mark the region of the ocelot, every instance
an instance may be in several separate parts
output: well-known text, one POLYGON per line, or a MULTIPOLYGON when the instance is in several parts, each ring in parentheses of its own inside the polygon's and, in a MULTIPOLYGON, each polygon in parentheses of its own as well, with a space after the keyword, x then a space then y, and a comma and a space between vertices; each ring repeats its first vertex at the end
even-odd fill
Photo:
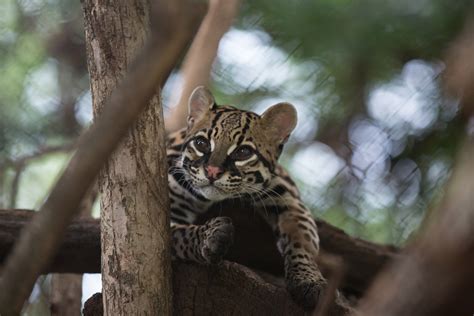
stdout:
POLYGON ((277 246, 284 260, 285 275, 287 287, 293 298, 306 309, 314 308, 325 282, 316 263, 319 247, 319 241, 316 224, 309 211, 300 200, 299 192, 291 178, 277 162, 284 145, 296 124, 297 118, 296 111, 290 103, 279 103, 271 107, 261 115, 229 106, 218 106, 209 90, 202 86, 195 89, 189 99, 189 114, 186 128, 168 136, 167 155, 169 167, 168 177, 170 190, 172 230, 172 254, 174 258, 209 264, 217 263, 222 259, 233 240, 234 231, 231 220, 227 217, 216 217, 201 225, 194 225, 197 216, 207 211, 213 204, 238 197, 248 199, 252 202, 253 211, 261 215, 270 226, 275 233, 277 246))

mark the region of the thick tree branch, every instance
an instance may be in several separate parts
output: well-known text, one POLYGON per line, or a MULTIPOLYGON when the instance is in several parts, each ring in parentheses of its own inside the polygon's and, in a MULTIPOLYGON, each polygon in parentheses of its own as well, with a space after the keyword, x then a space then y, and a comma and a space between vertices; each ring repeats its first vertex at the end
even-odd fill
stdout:
MULTIPOLYGON (((390 246, 379 245, 356 238, 350 237, 341 230, 323 221, 317 220, 323 250, 341 257, 347 271, 343 279, 342 285, 345 290, 358 296, 362 294, 378 272, 387 262, 397 256, 397 249, 390 246)), ((257 216, 241 214, 249 213, 238 209, 225 212, 225 215, 231 216, 236 227, 235 242, 227 258, 228 260, 237 262, 258 270, 277 275, 282 275, 282 260, 274 244, 273 234, 264 221, 257 216)), ((100 273, 100 229, 98 220, 86 219, 75 219, 68 227, 65 237, 56 255, 49 266, 45 267, 42 272, 100 273)), ((26 210, 0 210, 0 264, 4 261, 14 242, 18 238, 20 231, 33 216, 34 212, 26 210)), ((213 210, 219 214, 220 210, 213 210)))
MULTIPOLYGON (((174 315, 280 315, 284 316, 295 315, 309 315, 302 308, 292 301, 284 286, 270 283, 253 271, 241 265, 225 261, 220 265, 210 268, 200 265, 177 262, 173 264, 173 297, 174 315)), ((101 294, 96 294, 86 302, 84 309, 84 316, 103 316, 101 294)), ((340 316, 349 315, 352 310, 343 300, 338 298, 336 304, 332 305, 326 314, 316 314, 319 315, 340 316)))
MULTIPOLYGON (((95 219, 82 218, 80 219, 74 219, 68 226, 66 232, 59 248, 54 257, 47 266, 43 267, 42 273, 100 273, 100 230, 99 221, 95 219)), ((19 237, 21 232, 33 218, 36 212, 29 210, 0 210, 0 263, 3 264, 10 252, 15 242, 19 237)))
POLYGON ((196 20, 190 19, 193 15, 189 14, 190 8, 180 6, 181 2, 170 1, 155 12, 154 26, 150 42, 145 50, 131 67, 128 75, 112 95, 108 103, 97 120, 83 136, 72 159, 33 221, 24 230, 4 266, 0 280, 0 314, 5 315, 17 314, 28 296, 37 277, 43 271, 58 248, 67 226, 74 214, 83 196, 108 157, 117 146, 119 142, 161 83, 163 83, 183 49, 191 38, 196 20))

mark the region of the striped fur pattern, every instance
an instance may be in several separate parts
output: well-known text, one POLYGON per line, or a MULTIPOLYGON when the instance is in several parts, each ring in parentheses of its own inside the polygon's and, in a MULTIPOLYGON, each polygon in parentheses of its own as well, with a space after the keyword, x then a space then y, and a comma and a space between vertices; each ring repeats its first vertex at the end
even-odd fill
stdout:
POLYGON ((254 113, 237 109, 231 106, 217 106, 211 93, 205 87, 197 87, 189 101, 188 127, 169 136, 167 150, 169 169, 168 175, 170 191, 173 247, 173 257, 203 263, 218 263, 225 254, 233 239, 233 227, 229 218, 217 217, 202 225, 193 225, 198 214, 205 212, 216 202, 239 198, 251 201, 256 211, 265 219, 275 232, 277 246, 283 257, 288 289, 296 301, 306 308, 313 308, 325 283, 316 264, 319 247, 319 242, 316 224, 308 210, 301 201, 297 188, 287 173, 277 162, 284 144, 296 123, 296 112, 290 104, 282 103, 273 106, 261 116, 254 113))

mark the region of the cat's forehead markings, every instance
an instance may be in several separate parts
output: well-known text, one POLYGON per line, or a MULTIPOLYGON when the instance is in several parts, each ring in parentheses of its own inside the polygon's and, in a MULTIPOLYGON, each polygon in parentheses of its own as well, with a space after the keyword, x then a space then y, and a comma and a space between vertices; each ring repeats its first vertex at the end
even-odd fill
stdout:
POLYGON ((220 123, 223 129, 228 130, 232 130, 236 128, 239 128, 241 124, 241 114, 239 113, 232 113, 232 112, 225 115, 224 115, 220 123))

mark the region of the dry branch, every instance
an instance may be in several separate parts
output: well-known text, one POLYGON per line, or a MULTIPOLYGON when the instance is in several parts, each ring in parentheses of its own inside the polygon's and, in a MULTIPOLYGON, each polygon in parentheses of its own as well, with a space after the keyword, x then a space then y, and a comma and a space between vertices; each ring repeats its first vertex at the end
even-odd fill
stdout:
MULTIPOLYGON (((383 266, 390 260, 396 257, 397 251, 394 247, 374 244, 357 238, 350 237, 341 230, 323 221, 317 220, 321 239, 321 246, 325 252, 336 254, 342 258, 347 271, 342 283, 344 289, 348 292, 359 295, 363 292, 383 266)), ((225 213, 232 217, 236 229, 235 242, 227 259, 273 275, 281 275, 283 270, 281 257, 274 244, 273 235, 267 224, 258 217, 248 216, 242 216, 243 210, 236 209, 225 213)), ((44 269, 42 273, 55 272, 86 273, 100 273, 100 228, 98 220, 86 219, 75 219, 69 226, 59 250, 51 264, 44 269)), ((33 216, 33 211, 23 210, 0 210, 0 263, 4 261, 14 242, 18 238, 20 231, 33 216)), ((219 210, 213 210, 218 214, 219 210)))
POLYGON ((183 87, 180 93, 178 102, 172 109, 166 120, 166 131, 173 132, 186 126, 186 120, 188 112, 188 100, 191 93, 197 86, 202 85, 207 86, 210 78, 212 65, 217 54, 219 43, 222 37, 232 24, 240 5, 240 0, 211 0, 209 3, 209 8, 182 65, 181 72, 183 79, 183 87))
POLYGON ((21 166, 28 164, 32 160, 42 157, 46 155, 52 154, 60 152, 65 152, 69 151, 73 149, 73 144, 62 144, 64 145, 44 146, 40 146, 32 153, 21 156, 14 159, 6 159, 0 162, 0 169, 11 167, 15 168, 21 166))
MULTIPOLYGON (((156 32, 152 35, 149 45, 130 68, 130 72, 121 85, 112 95, 99 118, 81 138, 77 150, 67 167, 33 221, 25 228, 3 268, 0 280, 0 314, 5 315, 17 314, 29 294, 38 275, 44 270, 59 246, 67 226, 74 214, 81 200, 100 169, 133 122, 171 70, 192 34, 187 28, 193 21, 172 18, 166 7, 156 10, 156 32), (177 22, 170 25, 170 20, 177 22)), ((171 7, 175 8, 170 2, 171 7)))

